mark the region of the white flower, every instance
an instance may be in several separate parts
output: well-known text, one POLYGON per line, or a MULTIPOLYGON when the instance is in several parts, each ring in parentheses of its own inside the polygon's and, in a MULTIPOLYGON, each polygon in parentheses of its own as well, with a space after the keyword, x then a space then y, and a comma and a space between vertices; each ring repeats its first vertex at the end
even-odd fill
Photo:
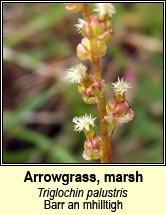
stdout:
POLYGON ((80 18, 78 20, 78 24, 73 25, 76 26, 78 32, 80 33, 82 29, 85 22, 85 20, 84 20, 80 18))
POLYGON ((111 17, 113 16, 111 15, 116 13, 116 9, 114 7, 111 3, 97 3, 95 4, 96 8, 93 10, 98 13, 100 19, 103 20, 107 14, 110 18, 111 17))
POLYGON ((77 117, 73 118, 73 122, 75 123, 74 128, 74 130, 79 132, 84 130, 89 131, 90 127, 94 127, 95 126, 94 122, 96 118, 92 118, 91 114, 88 116, 86 113, 85 115, 81 117, 77 117))
POLYGON ((116 93, 114 94, 120 94, 121 96, 128 92, 128 89, 131 88, 132 88, 129 83, 128 83, 122 79, 120 80, 118 76, 118 81, 112 84, 114 92, 116 93))
POLYGON ((87 68, 86 66, 82 64, 79 64, 74 67, 71 67, 71 68, 67 70, 67 77, 66 77, 69 81, 69 82, 73 83, 77 83, 78 84, 83 80, 86 78, 87 72, 86 74, 87 68))

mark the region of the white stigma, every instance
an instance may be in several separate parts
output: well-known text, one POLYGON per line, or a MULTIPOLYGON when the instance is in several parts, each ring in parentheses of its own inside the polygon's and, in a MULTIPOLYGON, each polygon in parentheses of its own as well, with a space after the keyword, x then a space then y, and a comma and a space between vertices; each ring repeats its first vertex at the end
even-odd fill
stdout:
POLYGON ((89 131, 90 129, 90 127, 94 127, 95 126, 94 122, 96 118, 92 118, 91 114, 89 115, 85 114, 84 116, 78 117, 73 118, 73 122, 75 123, 74 127, 74 131, 78 131, 79 132, 84 130, 89 131))
POLYGON ((78 23, 74 25, 77 29, 78 32, 80 33, 82 29, 85 22, 86 21, 80 18, 78 19, 78 23))
POLYGON ((131 85, 122 79, 124 78, 120 79, 119 78, 118 76, 118 81, 114 83, 112 83, 113 89, 116 95, 117 94, 118 94, 122 96, 123 95, 128 92, 128 89, 133 87, 129 86, 131 85))
POLYGON ((87 72, 87 68, 86 66, 82 64, 79 64, 74 67, 71 67, 71 68, 67 70, 67 74, 66 78, 70 81, 68 82, 80 84, 80 82, 86 78, 87 72))
POLYGON ((107 14, 109 18, 111 18, 113 14, 117 13, 116 12, 116 9, 114 7, 111 3, 96 3, 95 6, 96 6, 94 10, 94 11, 98 13, 100 19, 103 20, 107 14))

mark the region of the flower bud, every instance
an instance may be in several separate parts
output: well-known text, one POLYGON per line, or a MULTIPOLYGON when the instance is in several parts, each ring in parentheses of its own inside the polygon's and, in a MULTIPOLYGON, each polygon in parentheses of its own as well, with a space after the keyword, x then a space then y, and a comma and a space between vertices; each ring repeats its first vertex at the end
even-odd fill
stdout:
MULTIPOLYGON (((86 37, 82 39, 80 45, 79 43, 76 49, 77 49, 77 56, 82 60, 91 60, 91 49, 90 40, 86 37)), ((103 41, 99 41, 98 39, 97 44, 99 57, 101 57, 105 55, 106 51, 106 46, 104 42, 103 41)))
POLYGON ((106 90, 106 88, 105 81, 103 80, 99 82, 94 75, 91 74, 87 76, 86 80, 83 80, 78 86, 78 90, 80 94, 81 94, 83 99, 85 103, 92 104, 97 104, 99 101, 99 97, 102 95, 104 95, 104 93, 106 90))
POLYGON ((113 30, 108 30, 106 31, 98 37, 98 39, 103 41, 106 42, 111 39, 113 32, 113 30))
POLYGON ((91 58, 91 51, 90 42, 88 38, 84 38, 82 39, 80 44, 78 44, 77 49, 77 56, 82 60, 90 60, 91 58))
POLYGON ((125 123, 127 123, 132 120, 133 120, 135 114, 134 112, 129 105, 128 101, 125 99, 122 101, 118 101, 115 96, 113 99, 112 98, 108 104, 107 103, 106 110, 107 114, 104 119, 113 125, 121 125, 125 123))
POLYGON ((90 17, 90 22, 89 26, 84 20, 84 24, 79 18, 78 22, 79 22, 76 26, 78 27, 78 31, 81 32, 82 36, 85 37, 90 38, 92 36, 91 33, 93 33, 93 38, 94 37, 98 40, 105 42, 109 40, 111 38, 112 34, 112 29, 110 29, 110 23, 109 21, 105 22, 98 19, 100 18, 96 15, 94 15, 90 17), (91 28, 91 32, 90 30, 91 28))
POLYGON ((85 160, 98 159, 100 159, 102 155, 101 145, 102 141, 100 136, 97 136, 96 134, 92 137, 94 138, 88 139, 86 140, 84 144, 84 149, 83 156, 85 160))

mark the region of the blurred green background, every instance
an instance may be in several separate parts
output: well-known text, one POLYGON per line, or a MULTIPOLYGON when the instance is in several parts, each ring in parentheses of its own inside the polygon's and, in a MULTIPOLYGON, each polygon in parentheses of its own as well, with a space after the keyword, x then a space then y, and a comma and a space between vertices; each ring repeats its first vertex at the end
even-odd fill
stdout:
MULTIPOLYGON (((91 113, 93 117, 97 116, 96 107, 92 105, 88 105, 84 104, 77 91, 77 86, 68 84, 65 80, 66 70, 80 62, 76 55, 75 51, 76 45, 81 41, 81 35, 78 34, 74 26, 81 14, 73 14, 65 11, 63 3, 3 3, 3 163, 87 163, 82 157, 84 138, 83 133, 74 133, 72 119, 73 117, 91 113)), ((124 77, 131 83, 133 87, 127 97, 131 105, 135 112, 135 119, 127 124, 116 128, 112 141, 113 147, 113 163, 163 163, 163 3, 115 3, 114 5, 117 11, 112 20, 114 28, 114 35, 112 39, 108 44, 108 49, 107 54, 101 61, 103 76, 108 84, 109 88, 107 97, 113 97, 111 83, 117 80, 118 77, 124 77)), ((98 121, 96 121, 96 131, 99 132, 98 121)), ((93 3, 90 3, 90 7, 93 8, 93 3)), ((90 67, 89 62, 85 62, 90 67)))

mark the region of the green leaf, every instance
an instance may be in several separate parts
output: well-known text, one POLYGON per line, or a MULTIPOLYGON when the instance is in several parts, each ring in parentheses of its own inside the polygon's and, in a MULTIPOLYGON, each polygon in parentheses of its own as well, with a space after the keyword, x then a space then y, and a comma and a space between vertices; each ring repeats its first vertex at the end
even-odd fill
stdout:
POLYGON ((4 117, 3 126, 4 131, 7 131, 20 124, 26 113, 26 112, 30 111, 35 110, 40 107, 53 95, 54 91, 54 87, 51 87, 51 88, 43 92, 42 91, 39 95, 32 97, 34 98, 29 98, 24 102, 15 110, 7 116, 4 117))

